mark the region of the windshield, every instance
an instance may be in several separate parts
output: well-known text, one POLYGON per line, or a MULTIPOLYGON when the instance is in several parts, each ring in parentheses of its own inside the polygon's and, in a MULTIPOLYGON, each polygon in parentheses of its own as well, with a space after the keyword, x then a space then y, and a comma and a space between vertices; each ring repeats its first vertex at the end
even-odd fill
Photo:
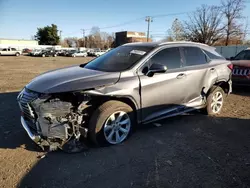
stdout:
POLYGON ((95 59, 88 63, 84 68, 98 70, 108 72, 120 72, 126 70, 130 68, 150 51, 152 50, 152 47, 138 46, 121 46, 119 47, 114 49, 95 59))

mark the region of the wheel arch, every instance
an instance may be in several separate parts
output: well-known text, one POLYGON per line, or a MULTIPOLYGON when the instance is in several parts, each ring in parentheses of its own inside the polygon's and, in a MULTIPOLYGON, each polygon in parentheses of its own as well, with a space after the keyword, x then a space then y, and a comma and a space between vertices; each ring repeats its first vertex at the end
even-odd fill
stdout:
POLYGON ((139 114, 138 116, 139 111, 139 107, 137 103, 136 102, 133 97, 129 96, 107 96, 101 95, 103 96, 91 96, 91 99, 90 103, 92 103, 94 107, 95 110, 98 106, 99 106, 108 101, 113 100, 119 101, 124 103, 128 105, 133 109, 135 116, 136 121, 138 122, 139 118, 138 120, 139 114))
POLYGON ((206 97, 207 96, 212 92, 218 87, 221 87, 223 89, 224 93, 228 95, 229 94, 231 89, 230 90, 230 85, 228 81, 220 80, 222 81, 219 81, 215 83, 210 87, 206 93, 206 97))

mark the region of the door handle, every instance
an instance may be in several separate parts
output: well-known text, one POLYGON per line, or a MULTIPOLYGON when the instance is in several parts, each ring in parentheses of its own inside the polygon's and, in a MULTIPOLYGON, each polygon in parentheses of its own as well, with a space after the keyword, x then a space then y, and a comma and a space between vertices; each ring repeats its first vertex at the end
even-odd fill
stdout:
POLYGON ((181 79, 187 76, 185 75, 187 74, 182 73, 180 74, 175 78, 180 79, 181 79))

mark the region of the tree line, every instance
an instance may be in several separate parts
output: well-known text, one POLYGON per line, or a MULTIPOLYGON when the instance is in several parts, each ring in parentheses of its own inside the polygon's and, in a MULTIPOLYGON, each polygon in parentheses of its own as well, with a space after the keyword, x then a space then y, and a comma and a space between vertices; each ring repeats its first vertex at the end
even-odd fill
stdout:
POLYGON ((221 45, 240 44, 247 43, 246 39, 248 23, 242 23, 247 19, 243 17, 243 12, 246 6, 244 5, 246 4, 245 0, 222 0, 219 6, 215 6, 203 5, 199 7, 192 13, 188 15, 188 20, 182 21, 175 19, 171 27, 168 31, 168 36, 163 40, 170 41, 178 41, 185 40, 189 41, 198 42, 210 45, 221 45))
POLYGON ((101 32, 99 28, 100 27, 92 27, 92 28, 89 35, 81 38, 73 37, 68 37, 61 40, 59 34, 58 36, 59 31, 58 30, 57 25, 53 24, 50 26, 46 26, 42 28, 38 28, 36 35, 34 36, 35 40, 38 40, 39 44, 42 45, 59 45, 59 44, 64 47, 77 47, 98 48, 105 49, 112 48, 114 45, 114 34, 110 34, 106 32, 101 32))

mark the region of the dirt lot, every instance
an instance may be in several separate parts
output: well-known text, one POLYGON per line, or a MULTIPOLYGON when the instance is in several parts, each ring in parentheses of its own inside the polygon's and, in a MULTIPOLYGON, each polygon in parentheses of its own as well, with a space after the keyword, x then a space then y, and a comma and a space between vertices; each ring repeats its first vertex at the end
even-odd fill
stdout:
POLYGON ((48 58, 16 57, 0 57, 0 140, 0 187, 67 187, 102 187, 106 188, 131 187, 224 187, 250 187, 250 91, 234 90, 234 94, 228 97, 222 114, 218 117, 208 117, 197 112, 169 119, 159 122, 163 126, 157 127, 152 124, 141 128, 127 141, 120 146, 104 148, 90 148, 89 152, 71 155, 60 152, 45 153, 40 151, 38 147, 31 142, 19 122, 19 111, 16 101, 17 92, 35 76, 47 70, 85 62, 91 58, 68 58, 64 57, 48 58), (41 158, 44 153, 45 157, 41 158))

